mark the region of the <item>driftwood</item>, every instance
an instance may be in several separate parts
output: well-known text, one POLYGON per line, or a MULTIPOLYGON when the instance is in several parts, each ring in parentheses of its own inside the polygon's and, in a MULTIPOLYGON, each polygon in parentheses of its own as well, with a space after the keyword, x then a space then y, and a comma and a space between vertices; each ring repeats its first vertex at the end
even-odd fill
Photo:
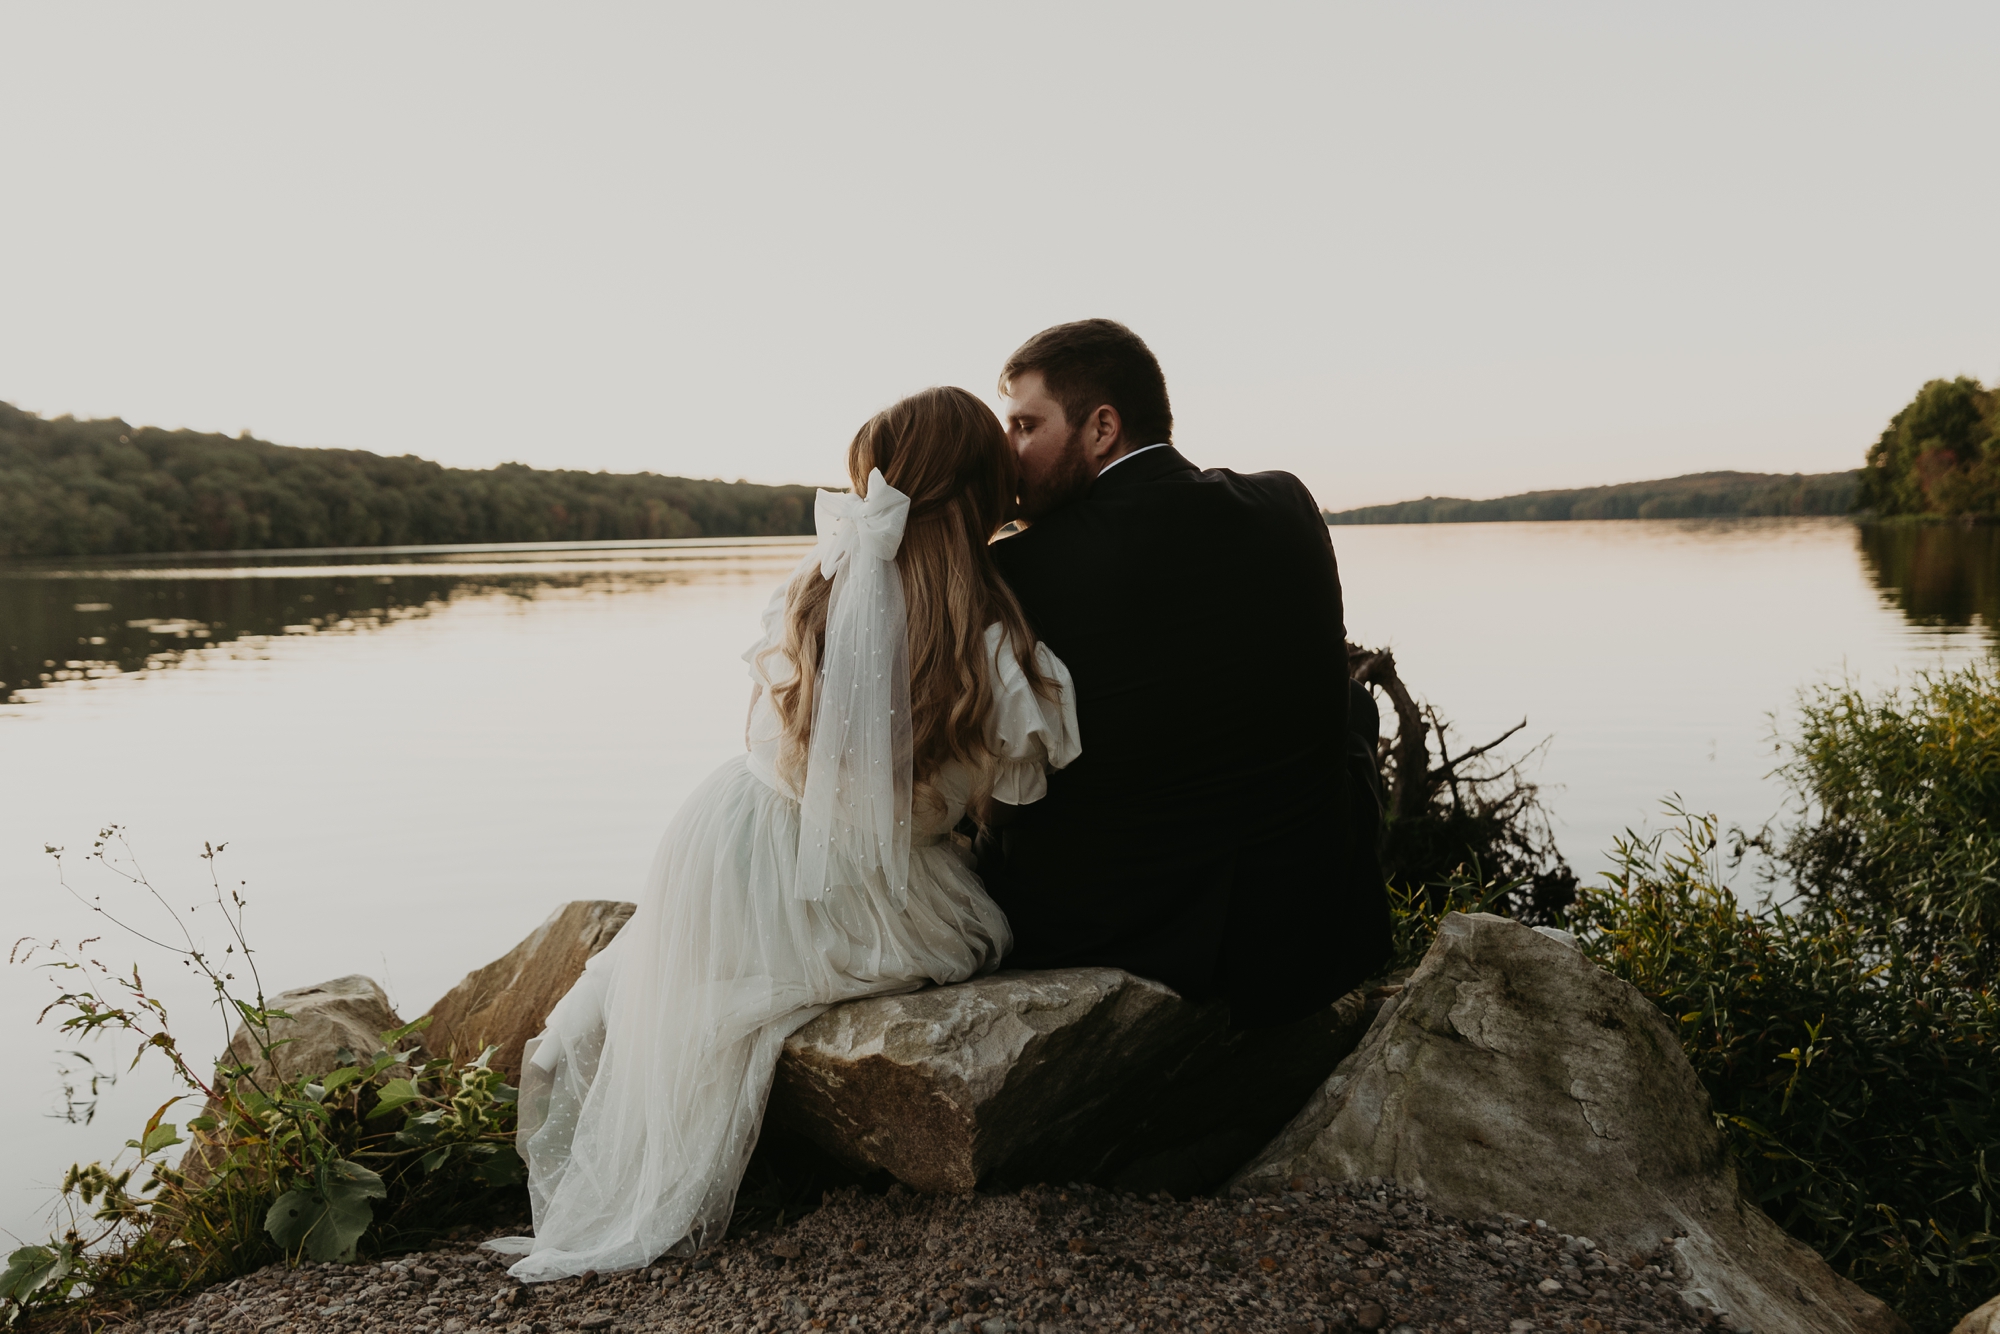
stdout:
POLYGON ((1521 912, 1543 916, 1560 908, 1572 898, 1576 879, 1559 852, 1536 786, 1522 774, 1522 764, 1541 749, 1538 745, 1510 763, 1478 763, 1527 727, 1525 718, 1490 741, 1452 753, 1449 726, 1434 706, 1418 701, 1401 677, 1392 651, 1347 644, 1349 678, 1386 696, 1397 721, 1394 735, 1377 737, 1375 760, 1385 793, 1383 865, 1392 880, 1427 885, 1455 866, 1470 865, 1482 878, 1493 877, 1519 885, 1521 912))
POLYGON ((1388 697, 1399 721, 1394 737, 1378 740, 1377 766, 1386 769, 1388 797, 1386 819, 1391 823, 1424 808, 1429 799, 1427 726, 1422 711, 1398 675, 1392 650, 1366 650, 1350 642, 1347 646, 1349 674, 1353 680, 1380 690, 1388 697))

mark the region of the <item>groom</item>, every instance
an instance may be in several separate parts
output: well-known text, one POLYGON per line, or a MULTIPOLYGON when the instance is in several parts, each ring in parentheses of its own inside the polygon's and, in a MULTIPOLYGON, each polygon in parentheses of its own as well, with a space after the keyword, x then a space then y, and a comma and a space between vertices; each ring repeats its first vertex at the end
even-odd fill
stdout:
POLYGON ((1200 470, 1173 447, 1170 405, 1160 365, 1135 333, 1101 318, 1057 326, 1036 335, 1011 356, 1001 375, 1008 435, 1020 461, 1023 531, 992 549, 1036 631, 1075 677, 1082 757, 1049 777, 1048 794, 981 839, 980 873, 1017 935, 1010 968, 1113 966, 1166 983, 1191 1000, 1226 999, 1235 1027, 1271 1027, 1315 1012, 1380 968, 1389 951, 1389 915, 1374 852, 1374 800, 1349 763, 1347 668, 1340 586, 1328 530, 1310 492, 1291 474, 1200 470))

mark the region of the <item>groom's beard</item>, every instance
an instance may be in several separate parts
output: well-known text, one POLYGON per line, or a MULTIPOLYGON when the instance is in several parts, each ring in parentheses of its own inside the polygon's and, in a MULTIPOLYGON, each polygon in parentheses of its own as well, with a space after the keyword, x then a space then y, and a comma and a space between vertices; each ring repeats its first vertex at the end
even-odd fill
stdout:
POLYGON ((1077 427, 1068 437, 1051 472, 1036 484, 1023 477, 1019 490, 1020 516, 1030 521, 1038 519, 1083 495, 1095 480, 1081 443, 1082 427, 1077 427))

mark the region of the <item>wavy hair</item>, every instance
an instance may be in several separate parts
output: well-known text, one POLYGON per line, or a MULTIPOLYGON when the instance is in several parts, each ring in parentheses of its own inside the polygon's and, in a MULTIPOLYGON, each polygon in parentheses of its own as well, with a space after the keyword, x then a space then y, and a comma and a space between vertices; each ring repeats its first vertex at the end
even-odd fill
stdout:
MULTIPOLYGON (((939 386, 908 396, 862 425, 848 449, 847 467, 857 494, 863 494, 873 468, 912 502, 897 560, 908 613, 913 776, 920 793, 947 763, 956 760, 974 772, 976 793, 983 795, 990 781, 992 752, 987 727, 994 700, 993 666, 985 651, 987 626, 997 622, 1029 681, 1046 698, 1053 687, 1034 665, 1034 638, 1019 603, 999 574, 988 544, 1005 519, 1017 488, 1017 465, 1000 421, 986 405, 964 389, 939 386)), ((784 729, 781 765, 795 783, 804 779, 831 587, 815 563, 796 577, 787 594, 783 641, 769 652, 782 652, 795 669, 790 680, 772 688, 772 701, 784 729)))

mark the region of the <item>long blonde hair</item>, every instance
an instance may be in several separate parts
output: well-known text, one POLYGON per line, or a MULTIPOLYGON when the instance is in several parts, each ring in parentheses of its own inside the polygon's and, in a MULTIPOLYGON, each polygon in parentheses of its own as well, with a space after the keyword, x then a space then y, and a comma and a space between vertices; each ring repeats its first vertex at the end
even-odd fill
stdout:
MULTIPOLYGON (((976 791, 984 792, 992 770, 987 724, 994 700, 993 666, 986 654, 986 627, 997 622, 1004 628, 1003 652, 1013 652, 1034 689, 1046 696, 1051 687, 1034 665, 1034 639, 1018 602, 999 574, 988 547, 1017 490, 1017 465, 999 421, 986 405, 964 389, 942 386, 915 393, 877 414, 860 428, 848 449, 848 471, 857 493, 864 495, 870 471, 879 467, 886 482, 910 498, 910 511, 896 563, 903 582, 908 617, 913 775, 921 797, 929 780, 954 759, 973 771, 976 791)), ((789 680, 772 688, 772 702, 783 725, 782 768, 799 782, 805 771, 831 586, 814 564, 797 577, 788 591, 783 638, 778 648, 795 668, 789 680)))

